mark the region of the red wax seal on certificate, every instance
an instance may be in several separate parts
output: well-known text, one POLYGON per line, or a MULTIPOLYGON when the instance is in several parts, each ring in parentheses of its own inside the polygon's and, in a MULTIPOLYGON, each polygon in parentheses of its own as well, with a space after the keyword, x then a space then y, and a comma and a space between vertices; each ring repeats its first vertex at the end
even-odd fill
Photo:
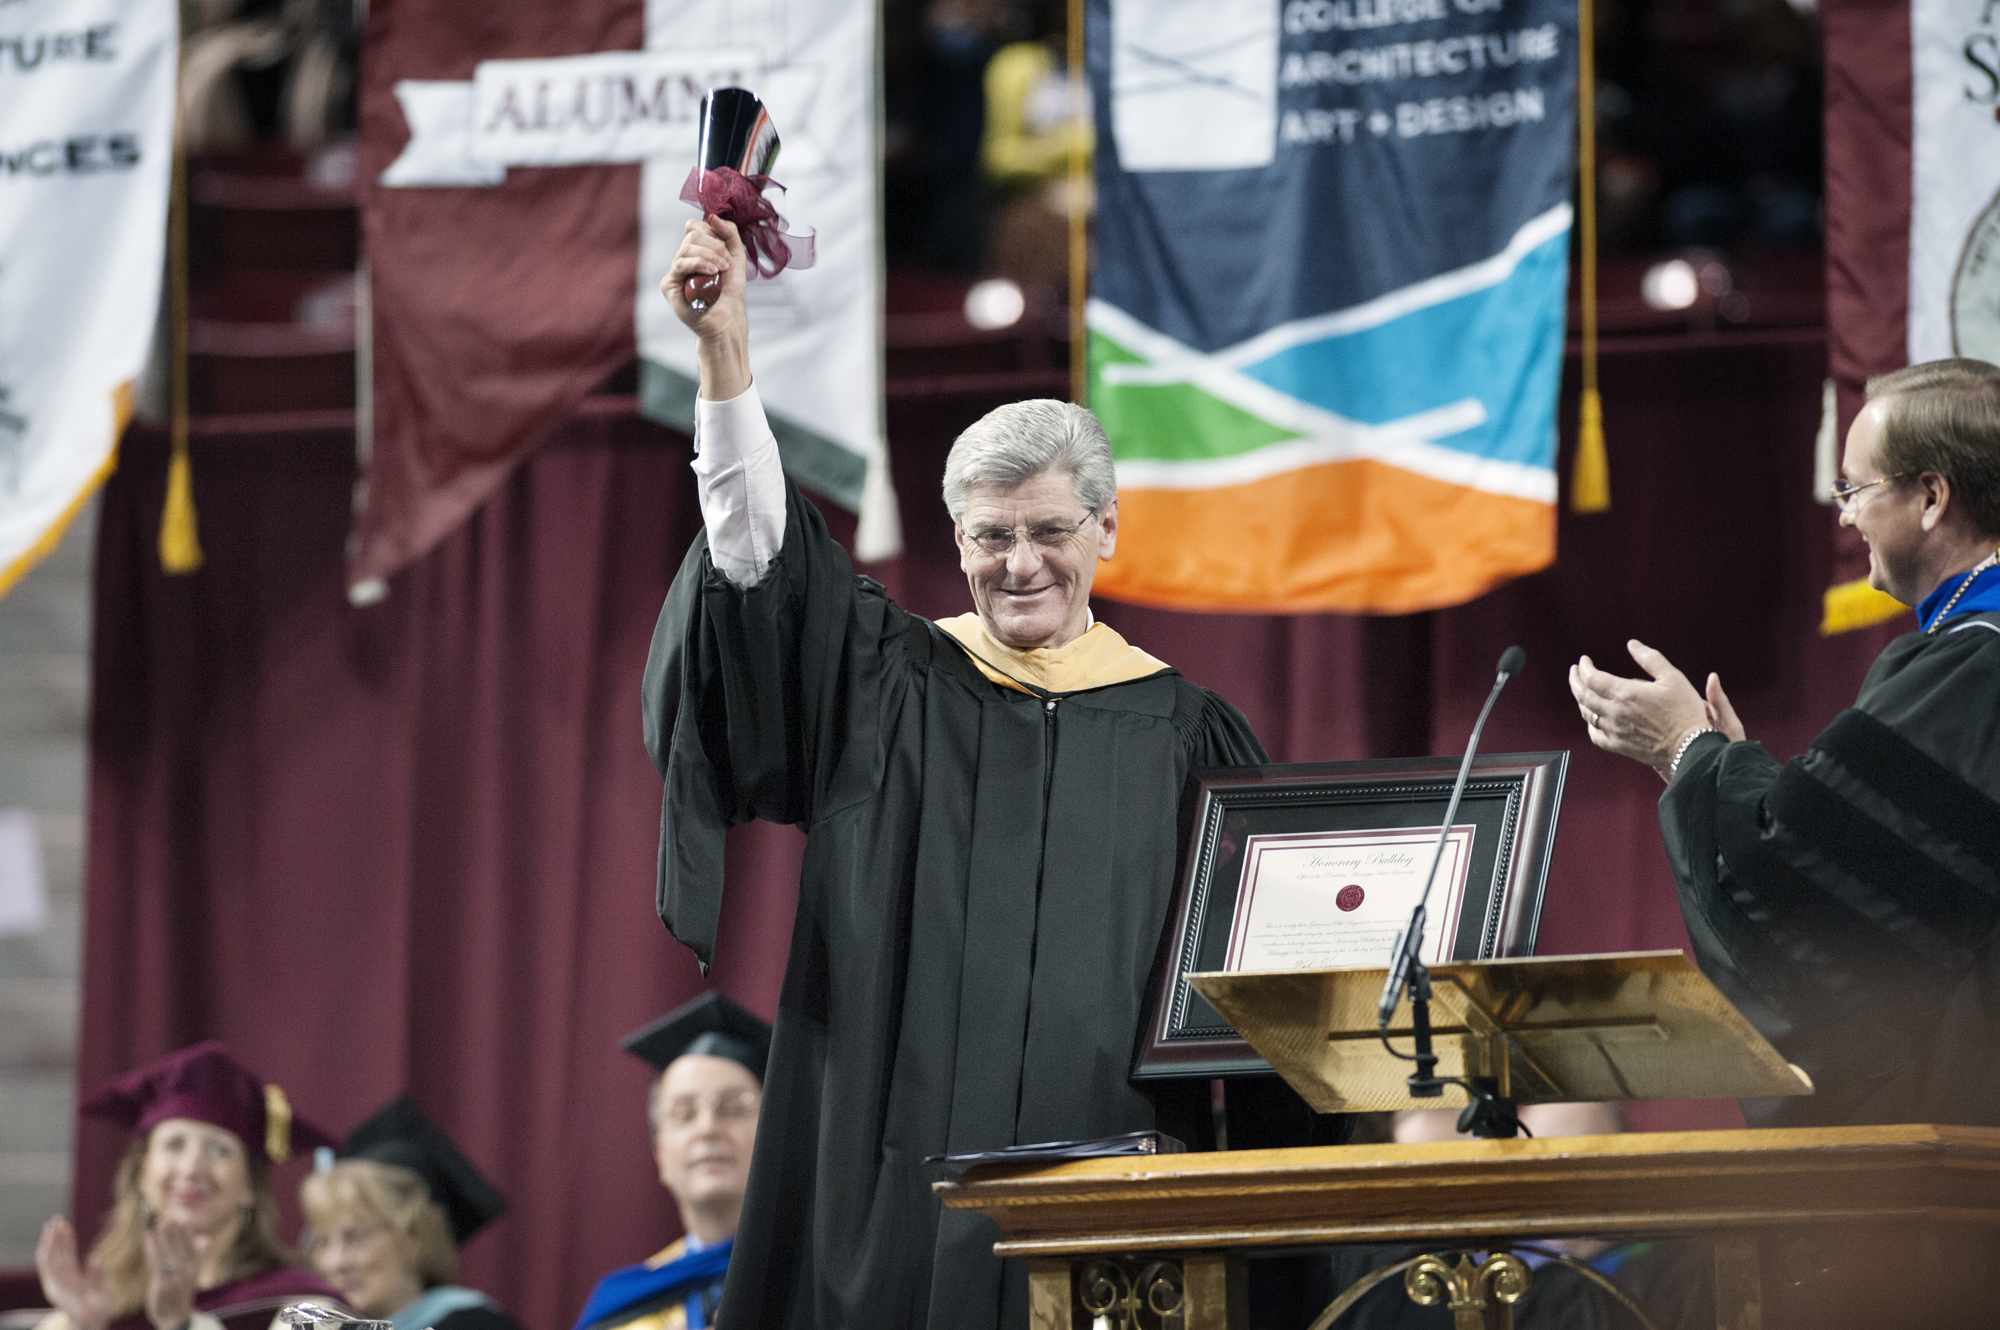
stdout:
POLYGON ((1358 908, 1364 901, 1365 893, 1359 884, 1350 884, 1341 888, 1336 896, 1335 902, 1339 909, 1345 912, 1350 912, 1358 908))

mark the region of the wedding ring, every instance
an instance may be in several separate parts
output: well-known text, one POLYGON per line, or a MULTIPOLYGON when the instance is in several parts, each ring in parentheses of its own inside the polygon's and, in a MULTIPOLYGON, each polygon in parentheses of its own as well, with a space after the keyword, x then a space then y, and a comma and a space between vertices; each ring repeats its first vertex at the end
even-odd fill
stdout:
POLYGON ((1599 727, 1601 717, 1596 712, 1586 710, 1588 725, 1593 728, 1599 727))

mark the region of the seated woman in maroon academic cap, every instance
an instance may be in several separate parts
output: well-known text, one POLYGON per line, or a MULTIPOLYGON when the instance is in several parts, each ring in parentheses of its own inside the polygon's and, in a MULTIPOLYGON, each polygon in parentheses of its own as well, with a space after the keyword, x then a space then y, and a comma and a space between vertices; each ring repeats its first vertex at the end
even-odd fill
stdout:
POLYGON ((47 1221, 37 1246, 36 1263, 44 1292, 56 1310, 36 1330, 265 1330, 281 1307, 306 1298, 339 1308, 338 1294, 305 1268, 276 1237, 277 1209, 268 1170, 297 1150, 337 1144, 330 1136, 294 1114, 280 1088, 262 1081, 218 1042, 183 1049, 109 1082, 81 1103, 79 1112, 113 1121, 133 1132, 134 1143, 116 1171, 113 1212, 87 1260, 79 1262, 75 1230, 61 1215, 47 1221))

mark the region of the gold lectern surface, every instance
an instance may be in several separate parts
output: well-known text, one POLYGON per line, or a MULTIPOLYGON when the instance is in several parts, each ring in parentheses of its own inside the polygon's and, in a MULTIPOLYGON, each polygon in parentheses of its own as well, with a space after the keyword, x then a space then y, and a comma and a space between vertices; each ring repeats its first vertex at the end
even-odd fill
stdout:
POLYGON ((2000 1230, 2000 1129, 1915 1125, 1672 1133, 1195 1153, 1082 1160, 1053 1165, 987 1165, 933 1187, 946 1207, 983 1212, 1000 1227, 1002 1256, 1068 1257, 1092 1253, 1309 1246, 1336 1243, 1436 1242, 1580 1235, 1695 1236, 1792 1224, 1875 1224, 1895 1227, 1946 1220, 2000 1230))
MULTIPOLYGON (((1502 1093, 1522 1103, 1808 1094, 1811 1082, 1772 1047, 1681 952, 1659 952, 1458 962, 1432 966, 1432 1032, 1440 1076, 1496 1076, 1502 1093)), ((1454 1086, 1440 1099, 1412 1099, 1405 1083, 1414 1065, 1385 1051, 1377 1032, 1376 1006, 1387 972, 1379 967, 1318 970, 1192 973, 1188 980, 1317 1112, 1349 1112, 1462 1106, 1468 1097, 1454 1086)), ((1404 1001, 1390 1025, 1398 1052, 1411 1052, 1410 1004, 1404 1001)))

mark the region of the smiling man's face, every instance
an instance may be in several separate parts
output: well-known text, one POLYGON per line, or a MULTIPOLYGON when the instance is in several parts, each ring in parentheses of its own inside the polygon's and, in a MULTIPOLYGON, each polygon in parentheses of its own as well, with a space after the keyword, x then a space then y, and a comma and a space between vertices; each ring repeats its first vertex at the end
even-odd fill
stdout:
POLYGON ((1083 632, 1088 622, 1088 599, 1098 561, 1110 558, 1115 550, 1117 517, 1115 501, 1093 517, 1079 500, 1069 473, 1051 468, 1010 489, 993 486, 970 486, 955 536, 976 609, 989 632, 1004 644, 1022 650, 1065 645, 1083 632), (1014 547, 1003 556, 986 553, 975 538, 985 533, 1012 529, 1014 547), (1074 530, 1052 547, 1026 537, 1032 528, 1074 530))
POLYGON ((684 1209, 740 1201, 746 1188, 761 1101, 761 1084, 745 1067, 728 1058, 690 1053, 672 1061, 659 1084, 655 1152, 661 1179, 684 1209))
POLYGON ((1841 512, 1840 524, 1856 528, 1867 545, 1870 557, 1869 585, 1911 605, 1918 603, 1933 584, 1925 576, 1923 548, 1930 524, 1925 521, 1922 490, 1914 484, 1876 483, 1883 475, 1875 457, 1884 438, 1892 398, 1882 397, 1868 402, 1853 421, 1844 448, 1842 472, 1849 484, 1866 485, 1841 512))

